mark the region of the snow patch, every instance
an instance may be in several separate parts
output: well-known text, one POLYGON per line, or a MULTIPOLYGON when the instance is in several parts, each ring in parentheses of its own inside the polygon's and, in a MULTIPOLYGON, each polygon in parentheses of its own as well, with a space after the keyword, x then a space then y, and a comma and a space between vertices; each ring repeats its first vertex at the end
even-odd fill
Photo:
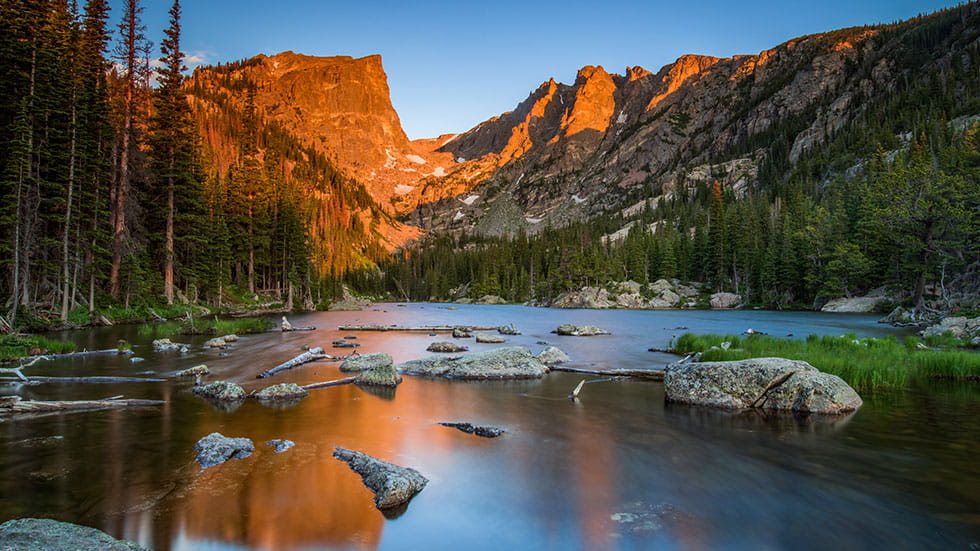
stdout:
POLYGON ((625 110, 620 112, 617 119, 617 124, 622 124, 626 122, 627 118, 625 111, 625 110))
POLYGON ((522 172, 515 182, 514 184, 515 186, 519 185, 520 181, 521 181, 525 174, 525 173, 522 172))
POLYGON ((407 155, 406 154, 406 159, 412 162, 419 164, 426 164, 427 161, 421 157, 417 155, 411 154, 407 155))
POLYGON ((457 157, 456 160, 457 163, 461 163, 466 162, 466 160, 465 158, 460 156, 461 157, 457 157))
POLYGON ((399 184, 395 186, 394 191, 397 195, 404 195, 414 190, 415 186, 404 184, 399 184))
POLYGON ((428 176, 432 176, 441 177, 446 176, 446 171, 444 168, 440 166, 441 167, 436 167, 436 169, 428 176))
POLYGON ((392 154, 391 150, 385 149, 386 160, 384 168, 395 168, 396 164, 396 158, 392 154))
POLYGON ((454 222, 459 220, 465 217, 465 216, 461 211, 457 210, 453 218, 454 222))
POLYGON ((478 198, 479 200, 480 195, 470 195, 464 199, 460 199, 462 200, 460 201, 468 206, 471 206, 478 198))
POLYGON ((576 204, 580 204, 586 202, 588 198, 582 198, 577 195, 578 194, 572 194, 571 198, 576 204))
POLYGON ((544 220, 542 219, 544 218, 539 218, 525 217, 525 219, 528 223, 533 224, 537 224, 544 220))

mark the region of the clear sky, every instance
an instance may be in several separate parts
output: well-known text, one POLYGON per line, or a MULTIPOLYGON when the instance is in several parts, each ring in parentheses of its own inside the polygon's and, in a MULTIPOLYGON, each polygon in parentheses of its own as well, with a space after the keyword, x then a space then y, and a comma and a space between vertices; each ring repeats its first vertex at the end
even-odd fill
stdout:
MULTIPOLYGON (((382 55, 393 102, 410 139, 464 131, 490 117, 512 109, 538 85, 552 77, 561 82, 573 83, 577 70, 584 65, 601 65, 611 72, 622 73, 626 66, 640 65, 653 72, 686 53, 726 57, 737 54, 754 54, 795 37, 850 26, 892 22, 959 4, 956 0, 672 0, 561 0, 436 1, 313 0, 183 0, 183 45, 192 62, 215 63, 290 50, 307 55, 382 55)), ((148 38, 159 44, 172 0, 142 0, 148 38)), ((114 23, 121 10, 122 0, 110 0, 114 23)))

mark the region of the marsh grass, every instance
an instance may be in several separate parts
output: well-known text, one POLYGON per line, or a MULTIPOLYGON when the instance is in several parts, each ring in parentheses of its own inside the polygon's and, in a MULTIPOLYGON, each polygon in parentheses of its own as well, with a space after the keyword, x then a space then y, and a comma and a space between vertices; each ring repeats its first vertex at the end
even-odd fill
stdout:
POLYGON ((25 357, 39 353, 48 354, 59 354, 72 352, 76 349, 74 343, 49 339, 38 335, 18 335, 0 335, 0 360, 10 360, 25 357))
POLYGON ((224 319, 192 319, 179 321, 145 324, 138 329, 138 333, 143 336, 150 336, 159 338, 166 337, 173 337, 179 335, 200 335, 215 336, 231 334, 243 335, 263 332, 275 326, 270 321, 260 318, 224 319))
POLYGON ((763 357, 779 357, 805 361, 822 371, 837 375, 853 386, 860 388, 891 387, 904 387, 914 377, 932 377, 962 379, 980 379, 980 354, 967 351, 922 349, 918 338, 910 337, 900 342, 893 337, 859 339, 853 333, 842 336, 826 336, 810 335, 804 340, 794 340, 762 335, 749 336, 697 335, 688 333, 680 337, 674 347, 680 353, 703 352, 701 361, 724 361, 763 357), (730 342, 728 350, 721 349, 722 342, 730 342))

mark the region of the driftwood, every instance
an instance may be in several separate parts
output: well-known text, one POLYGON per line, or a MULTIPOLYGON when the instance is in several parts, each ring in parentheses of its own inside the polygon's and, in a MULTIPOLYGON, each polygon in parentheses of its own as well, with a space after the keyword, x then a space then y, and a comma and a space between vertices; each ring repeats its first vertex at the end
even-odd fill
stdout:
POLYGON ((111 349, 89 351, 83 351, 60 354, 45 354, 26 357, 22 360, 32 360, 30 363, 19 367, 16 369, 22 369, 30 365, 39 360, 49 360, 97 355, 122 354, 131 354, 132 352, 127 350, 121 351, 117 348, 113 348, 111 349))
POLYGON ((568 398, 573 399, 577 399, 586 381, 587 380, 583 379, 578 384, 568 398))
POLYGON ((339 326, 339 330, 344 331, 362 331, 385 332, 393 331, 400 332, 413 332, 442 333, 451 332, 456 328, 461 327, 465 327, 475 331, 493 331, 497 330, 502 326, 480 326, 458 325, 418 326, 405 326, 391 325, 368 324, 364 325, 343 325, 339 326))
MULTIPOLYGON (((19 378, 9 377, 0 377, 0 383, 6 383, 21 382, 37 384, 44 383, 79 383, 96 384, 119 383, 142 382, 165 382, 166 379, 153 378, 131 377, 94 376, 86 377, 71 377, 23 376, 19 378)), ((8 369, 3 371, 16 371, 13 369, 8 369)))
POLYGON ((69 411, 91 410, 162 405, 165 401, 153 400, 127 399, 119 399, 115 397, 111 399, 95 400, 61 401, 25 401, 15 397, 8 397, 0 401, 0 417, 8 415, 46 413, 69 411))
POLYGON ((268 378, 280 372, 291 369, 295 367, 321 359, 326 357, 322 348, 315 347, 297 356, 290 360, 257 375, 256 378, 268 378))
POLYGON ((558 371, 576 373, 599 375, 613 377, 626 377, 645 380, 662 381, 665 375, 665 371, 653 370, 640 370, 622 369, 600 370, 593 370, 563 366, 550 366, 551 371, 558 371))
POLYGON ((275 333, 289 332, 306 331, 315 331, 317 327, 313 326, 307 327, 294 327, 291 329, 285 331, 280 328, 275 328, 267 330, 266 332, 275 333))
POLYGON ((303 385, 302 388, 306 390, 312 390, 344 385, 354 383, 358 377, 348 377, 331 381, 312 383, 307 385, 303 385))

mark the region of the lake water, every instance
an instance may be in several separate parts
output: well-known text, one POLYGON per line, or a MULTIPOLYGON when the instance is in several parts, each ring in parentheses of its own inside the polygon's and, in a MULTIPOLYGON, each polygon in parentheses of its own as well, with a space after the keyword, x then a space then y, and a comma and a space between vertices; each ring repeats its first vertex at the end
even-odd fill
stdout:
MULTIPOLYGON (((0 393, 39 399, 92 399, 113 396, 167 400, 163 407, 67 414, 0 422, 0 518, 45 517, 93 526, 158 550, 465 549, 625 550, 642 549, 979 549, 980 538, 980 384, 936 381, 894 391, 864 392, 865 406, 844 418, 799 418, 665 404, 662 383, 615 380, 586 384, 577 402, 565 398, 580 380, 602 378, 555 372, 538 381, 464 382, 407 378, 393 394, 371 392, 352 385, 317 390, 292 408, 274 409, 250 400, 234 411, 224 411, 191 394, 189 382, 71 385, 3 386, 0 393), (387 520, 375 507, 359 476, 330 455, 338 445, 419 470, 431 481, 401 516, 387 520), (254 440, 256 453, 203 471, 195 462, 194 442, 213 431, 254 440), (500 426, 508 431, 498 439, 483 439, 435 424, 442 421, 463 421, 500 426), (293 440, 297 446, 277 455, 265 442, 276 437, 293 440)), ((578 366, 596 368, 660 368, 673 357, 648 351, 685 332, 740 333, 747 329, 801 338, 809 334, 905 335, 904 331, 876 324, 873 316, 753 311, 610 311, 538 309, 516 306, 377 305, 363 312, 314 313, 290 318, 294 325, 316 325, 318 331, 245 336, 222 356, 196 345, 189 354, 155 354, 134 325, 64 334, 86 349, 107 348, 126 338, 143 362, 112 356, 41 362, 27 372, 36 375, 170 376, 177 370, 206 362, 214 379, 232 380, 251 390, 282 382, 310 383, 343 377, 336 363, 313 363, 262 381, 253 376, 299 353, 302 346, 324 346, 351 333, 336 329, 346 323, 515 325, 524 334, 507 340, 540 351, 542 340, 566 350, 578 366), (598 325, 614 333, 603 337, 560 337, 549 332, 565 322, 598 325)), ((428 343, 451 337, 401 333, 358 333, 359 352, 389 352, 398 362, 425 356, 428 343)), ((459 341, 474 350, 494 347, 469 340, 459 341)), ((199 345, 204 338, 174 339, 199 345)))

